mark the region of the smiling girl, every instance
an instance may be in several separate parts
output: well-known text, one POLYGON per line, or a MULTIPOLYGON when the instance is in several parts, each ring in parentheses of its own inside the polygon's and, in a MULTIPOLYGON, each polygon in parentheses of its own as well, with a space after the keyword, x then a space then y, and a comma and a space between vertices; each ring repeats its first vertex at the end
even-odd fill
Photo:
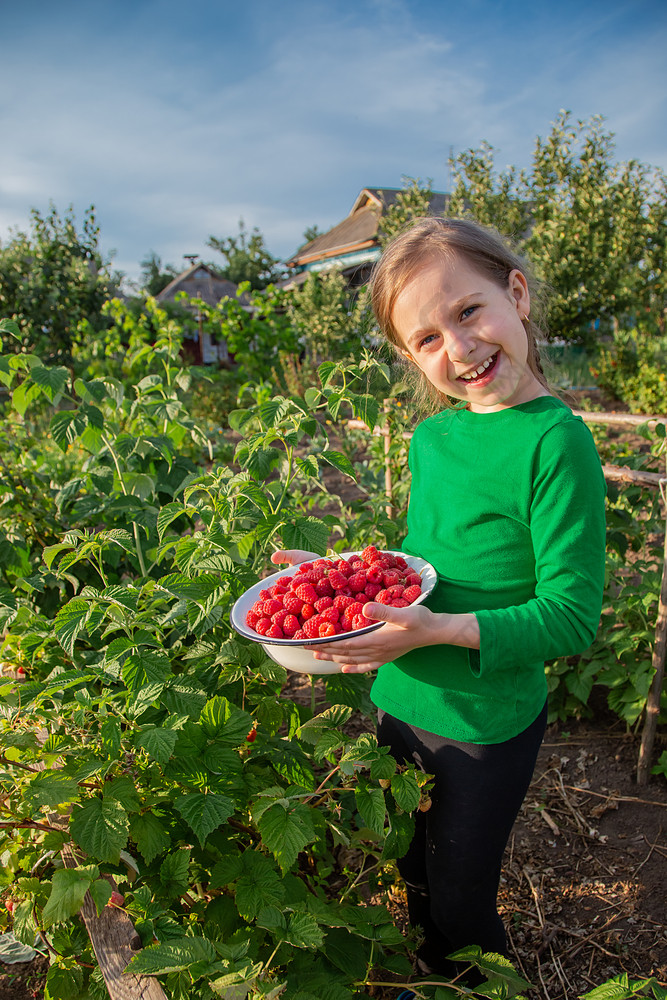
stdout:
MULTIPOLYGON (((340 663, 345 673, 379 670, 370 694, 379 711, 378 738, 400 762, 414 763, 435 776, 431 810, 417 815, 415 838, 398 867, 406 884, 410 921, 425 931, 417 962, 420 973, 450 976, 461 971, 446 955, 469 944, 505 955, 506 938, 496 901, 504 849, 530 782, 547 719, 544 660, 584 651, 595 637, 601 611, 605 549, 604 478, 592 437, 580 418, 550 392, 541 369, 531 313, 531 297, 527 266, 494 232, 466 220, 431 218, 419 221, 389 244, 371 280, 371 300, 381 330, 420 379, 425 392, 441 410, 418 424, 410 445, 411 493, 403 551, 430 561, 439 575, 432 597, 418 607, 394 608, 371 602, 363 606, 366 617, 386 622, 385 627, 365 635, 315 647, 315 657, 340 663)), ((302 553, 274 553, 275 563, 306 558, 302 553)))

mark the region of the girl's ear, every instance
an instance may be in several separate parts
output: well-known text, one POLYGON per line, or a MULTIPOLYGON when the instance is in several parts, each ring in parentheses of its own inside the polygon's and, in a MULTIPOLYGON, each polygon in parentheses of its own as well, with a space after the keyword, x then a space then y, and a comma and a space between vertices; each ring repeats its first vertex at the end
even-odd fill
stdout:
POLYGON ((516 305, 517 310, 522 318, 529 315, 530 309, 530 295, 527 280, 524 274, 519 269, 515 269, 510 272, 508 280, 509 292, 516 305))

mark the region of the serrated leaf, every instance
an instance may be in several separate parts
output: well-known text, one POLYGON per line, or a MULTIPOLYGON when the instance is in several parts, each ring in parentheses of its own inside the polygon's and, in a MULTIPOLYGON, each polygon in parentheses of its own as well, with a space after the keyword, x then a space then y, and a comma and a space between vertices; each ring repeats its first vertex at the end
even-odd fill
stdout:
POLYGON ((33 382, 38 386, 51 402, 66 388, 70 378, 70 374, 67 368, 59 366, 57 367, 48 367, 40 365, 34 365, 31 369, 31 377, 33 382))
POLYGON ((320 460, 326 462, 356 482, 357 478, 354 467, 348 457, 343 453, 336 451, 327 449, 319 454, 320 460))
POLYGON ((172 896, 178 895, 188 887, 188 872, 190 860, 190 849, 179 849, 167 855, 160 868, 160 878, 163 888, 172 896))
POLYGON ((80 806, 74 808, 70 826, 71 835, 86 853, 97 860, 118 863, 121 850, 126 846, 129 826, 127 814, 120 802, 113 798, 92 798, 80 806))
POLYGON ((170 660, 163 651, 151 651, 140 649, 128 656, 122 667, 122 677, 129 690, 133 693, 139 692, 148 685, 158 685, 162 689, 167 678, 170 674, 170 660))
POLYGON ((398 805, 406 812, 413 812, 417 807, 420 800, 420 790, 415 778, 414 774, 408 771, 404 773, 398 773, 393 776, 391 780, 391 791, 394 798, 398 805))
POLYGON ((99 878, 91 884, 89 889, 91 897, 96 907, 98 917, 111 899, 112 887, 108 880, 104 878, 99 878))
POLYGON ((158 515, 157 524, 158 535, 161 542, 168 526, 188 509, 184 504, 174 502, 162 507, 158 515))
POLYGON ((171 841, 168 832, 155 814, 150 812, 139 815, 134 815, 130 822, 130 835, 147 864, 170 847, 171 841))
POLYGON ((69 654, 73 655, 75 640, 90 618, 91 606, 88 602, 79 598, 75 598, 59 610, 53 624, 53 629, 60 643, 69 654))
POLYGON ((250 921, 254 919, 263 908, 275 906, 280 907, 284 898, 284 886, 282 880, 270 861, 258 852, 247 852, 243 857, 244 874, 238 880, 236 887, 236 905, 239 912, 245 920, 250 921))
POLYGON ((161 975, 187 968, 199 963, 213 963, 216 958, 216 952, 214 946, 208 939, 199 937, 184 937, 176 940, 171 940, 145 948, 132 958, 125 971, 132 974, 161 975))
POLYGON ((83 984, 83 969, 73 963, 67 966, 59 964, 50 965, 44 985, 44 1000, 76 1000, 80 997, 83 984))
POLYGON ((81 869, 60 869, 54 872, 50 896, 42 912, 42 926, 48 927, 54 924, 63 922, 79 912, 86 894, 93 880, 99 876, 99 872, 96 866, 91 865, 81 869))
POLYGON ((386 809, 383 791, 377 787, 370 786, 364 781, 360 780, 355 790, 355 800, 357 808, 364 824, 377 834, 382 835, 385 823, 386 809))
POLYGON ((252 726, 252 717, 246 712, 233 706, 226 698, 217 695, 207 701, 200 715, 199 723, 206 737, 210 739, 214 739, 219 743, 232 747, 236 747, 244 743, 247 735, 252 726))
POLYGON ((226 796, 212 793, 206 793, 192 792, 176 798, 175 807, 197 836, 202 847, 203 847, 209 834, 225 823, 234 811, 234 802, 226 796))
POLYGON ((164 764, 171 758, 179 733, 175 730, 165 729, 161 727, 152 727, 139 733, 135 738, 135 746, 142 748, 154 759, 160 763, 164 764))
POLYGON ((296 548, 315 552, 323 556, 326 551, 329 535, 329 529, 323 521, 313 516, 307 517, 297 517, 293 523, 284 525, 280 532, 285 548, 296 548))
POLYGON ((42 771, 31 780, 25 791, 25 799, 29 806, 31 811, 35 811, 43 807, 55 807, 75 800, 78 796, 78 788, 76 780, 60 772, 42 771))
POLYGON ((284 871, 291 868, 299 854, 307 844, 316 839, 308 806, 300 804, 289 810, 280 803, 276 803, 262 813, 257 822, 263 842, 272 853, 284 871))

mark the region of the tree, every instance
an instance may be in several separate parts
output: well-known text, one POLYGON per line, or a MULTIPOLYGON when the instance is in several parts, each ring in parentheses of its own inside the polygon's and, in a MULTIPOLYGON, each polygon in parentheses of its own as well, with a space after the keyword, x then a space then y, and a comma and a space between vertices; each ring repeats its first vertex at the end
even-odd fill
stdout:
POLYGON ((448 210, 449 215, 469 214, 484 224, 491 224, 514 239, 519 250, 531 259, 537 274, 550 291, 546 319, 551 334, 573 342, 592 343, 595 328, 611 329, 621 317, 661 328, 664 318, 666 287, 665 221, 667 217, 665 173, 634 161, 615 163, 613 135, 604 130, 602 117, 573 122, 569 112, 562 111, 545 139, 537 138, 531 169, 519 172, 513 167, 499 174, 495 170, 493 148, 485 142, 479 150, 469 150, 450 161, 455 181, 448 210))
POLYGON ((283 271, 278 259, 272 256, 266 247, 263 235, 256 226, 249 234, 243 221, 239 219, 239 235, 220 239, 210 236, 206 244, 222 254, 226 262, 222 269, 217 268, 223 277, 237 284, 248 280, 254 290, 262 289, 282 278, 283 271))
POLYGON ((432 180, 428 179, 425 186, 419 178, 403 178, 404 189, 397 194, 395 201, 384 214, 380 222, 379 233, 383 247, 399 232, 415 219, 428 215, 432 193, 432 180))
POLYGON ((140 262, 142 268, 139 286, 143 292, 150 296, 155 296, 167 286, 180 272, 171 264, 162 265, 161 257, 151 250, 147 257, 140 262))
POLYGON ((61 219, 54 205, 44 218, 35 208, 31 212, 31 232, 15 231, 6 245, 0 247, 0 317, 13 319, 19 326, 20 340, 7 339, 2 345, 5 350, 38 353, 50 361, 69 360, 72 340, 79 322, 87 319, 93 329, 100 329, 107 325, 101 314, 102 304, 109 298, 118 276, 111 275, 99 249, 99 231, 92 206, 85 211, 82 231, 78 232, 72 206, 61 219))

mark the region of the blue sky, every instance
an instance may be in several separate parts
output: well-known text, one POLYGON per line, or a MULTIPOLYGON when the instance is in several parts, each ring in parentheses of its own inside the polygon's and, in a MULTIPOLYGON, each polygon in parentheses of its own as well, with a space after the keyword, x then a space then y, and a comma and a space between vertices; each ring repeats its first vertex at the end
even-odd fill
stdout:
POLYGON ((20 4, 3 4, 0 44, 0 242, 6 242, 12 227, 28 229, 30 208, 46 211, 52 201, 62 214, 72 203, 79 220, 88 204, 95 203, 104 252, 115 251, 114 266, 136 278, 140 260, 152 249, 166 262, 181 265, 186 252, 216 259, 205 240, 236 233, 239 218, 261 229, 273 254, 285 258, 300 244, 305 227, 316 224, 323 230, 343 219, 363 186, 399 187, 403 176, 431 178, 436 190, 448 189, 448 156, 487 140, 497 149, 497 165, 529 165, 536 135, 545 135, 562 107, 583 120, 600 113, 616 137, 616 156, 667 168, 667 3, 663 0, 458 0, 248 0, 244 3, 204 0, 191 4, 166 0, 63 0, 59 3, 25 0, 20 4))

